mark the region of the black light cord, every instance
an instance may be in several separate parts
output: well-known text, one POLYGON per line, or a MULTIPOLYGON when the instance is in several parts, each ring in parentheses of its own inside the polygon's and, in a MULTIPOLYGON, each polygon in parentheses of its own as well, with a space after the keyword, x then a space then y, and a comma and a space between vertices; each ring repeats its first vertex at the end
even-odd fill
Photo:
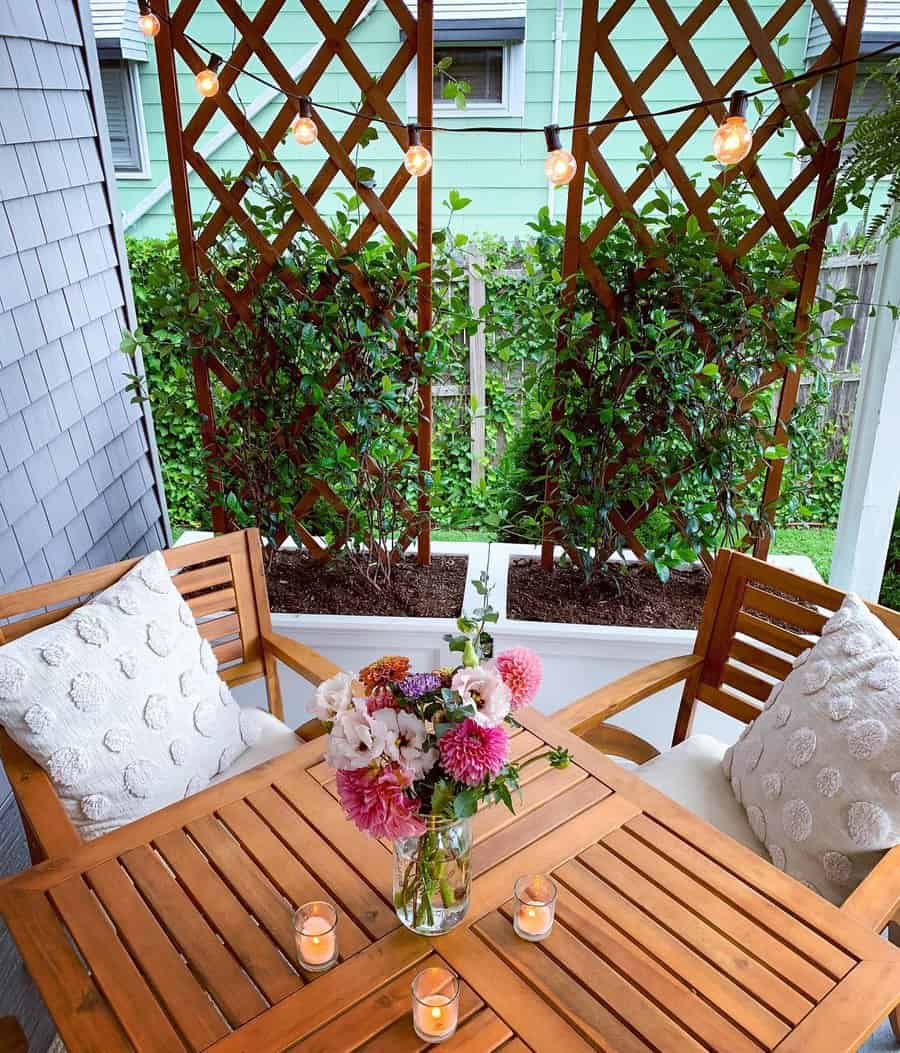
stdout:
MULTIPOLYGON (((730 104, 734 95, 739 94, 745 99, 818 78, 864 60, 868 60, 900 48, 900 40, 849 59, 811 70, 759 88, 658 110, 633 113, 618 117, 607 117, 585 122, 553 126, 559 131, 585 130, 690 112, 702 107, 730 104)), ((223 58, 197 39, 182 31, 182 36, 195 48, 208 54, 211 66, 235 69, 238 74, 249 77, 268 89, 307 107, 312 102, 317 109, 356 118, 361 116, 359 112, 335 105, 315 102, 306 94, 287 91, 266 78, 223 58)), ((547 126, 477 126, 461 127, 415 124, 419 131, 459 134, 546 134, 547 126)), ((364 120, 388 127, 406 130, 411 126, 406 122, 396 121, 373 114, 364 114, 364 120)), ((156 16, 169 21, 165 16, 156 16)))

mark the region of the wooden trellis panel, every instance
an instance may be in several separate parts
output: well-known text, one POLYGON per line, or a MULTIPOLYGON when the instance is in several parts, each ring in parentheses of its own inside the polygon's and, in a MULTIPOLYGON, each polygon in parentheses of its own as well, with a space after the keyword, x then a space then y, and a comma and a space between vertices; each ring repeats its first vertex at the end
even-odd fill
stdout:
MULTIPOLYGON (((167 0, 149 0, 161 21, 156 50, 177 235, 182 263, 190 279, 208 275, 237 319, 250 320, 253 299, 270 275, 280 279, 288 293, 322 302, 331 291, 325 280, 314 291, 297 288, 297 279, 279 265, 282 253, 301 229, 309 230, 335 259, 359 249, 379 230, 404 250, 413 249, 422 267, 415 332, 398 337, 412 364, 416 344, 431 327, 431 174, 417 180, 417 233, 415 246, 391 214, 391 208, 411 178, 402 164, 408 136, 388 97, 414 60, 418 65, 418 122, 431 125, 433 96, 433 0, 419 0, 416 17, 402 0, 384 0, 399 27, 400 46, 379 76, 369 73, 349 42, 347 34, 365 10, 367 0, 349 0, 337 19, 330 16, 320 0, 264 0, 255 15, 246 14, 239 0, 217 0, 220 10, 233 26, 235 45, 219 74, 219 91, 211 100, 198 97, 194 112, 184 121, 176 74, 178 58, 195 74, 209 63, 188 38, 201 0, 179 0, 171 9, 167 0), (267 129, 259 132, 245 117, 241 104, 230 95, 242 71, 255 59, 267 78, 292 95, 311 95, 332 62, 338 62, 358 86, 362 100, 357 115, 339 138, 329 130, 327 114, 313 110, 327 158, 305 190, 298 188, 277 158, 276 150, 297 112, 296 100, 287 97, 267 129), (266 33, 283 10, 298 16, 304 10, 324 37, 310 64, 295 80, 266 40, 266 33), (360 183, 352 155, 374 117, 397 123, 386 131, 396 141, 398 168, 380 193, 360 183), (228 188, 199 150, 198 142, 217 112, 221 112, 247 146, 249 157, 237 180, 228 188), (277 236, 270 240, 260 231, 243 201, 251 180, 264 172, 281 179, 294 207, 277 236), (361 221, 347 244, 340 244, 316 207, 340 172, 362 201, 361 221), (259 264, 243 288, 237 288, 215 265, 212 251, 230 223, 236 224, 259 255, 259 264), (209 193, 216 204, 201 226, 194 227, 188 172, 192 169, 203 185, 203 204, 209 193)), ((419 485, 418 508, 410 507, 394 489, 394 496, 406 525, 399 549, 417 538, 420 563, 430 560, 430 511, 424 475, 431 469, 431 385, 418 380, 418 420, 409 435, 411 455, 418 459, 419 485)), ((194 376, 203 440, 209 460, 208 483, 212 499, 220 487, 211 463, 223 454, 228 421, 217 421, 213 393, 214 383, 235 391, 239 383, 211 348, 197 348, 194 358, 194 376)), ((294 530, 315 558, 327 558, 344 543, 340 536, 328 547, 322 546, 302 522, 321 499, 342 515, 347 510, 325 479, 315 479, 299 498, 292 514, 294 530)), ((364 274, 350 263, 341 264, 375 321, 388 312, 364 274)), ((317 409, 309 405, 278 438, 300 466, 295 439, 314 417, 317 409)), ((213 500, 213 526, 219 532, 230 527, 224 507, 213 500)), ((341 363, 335 363, 325 388, 332 389, 342 377, 341 363)), ((338 422, 337 432, 352 445, 353 436, 338 422)), ((364 467, 372 473, 380 470, 371 460, 364 467)), ((422 142, 431 149, 430 133, 423 133, 422 142)))
MULTIPOLYGON (((604 116, 645 113, 653 107, 644 100, 648 90, 672 62, 680 62, 699 98, 726 97, 757 62, 773 83, 787 78, 773 44, 805 0, 787 0, 761 25, 749 0, 702 0, 681 23, 667 0, 647 0, 667 39, 638 76, 630 76, 609 38, 633 4, 633 0, 614 0, 600 16, 597 0, 583 0, 574 123, 591 121, 591 97, 597 56, 620 96, 604 116), (719 7, 730 7, 746 39, 746 46, 716 82, 708 75, 692 44, 692 38, 719 7)), ((837 73, 829 126, 837 133, 823 143, 802 102, 818 78, 778 89, 778 101, 754 133, 754 147, 747 159, 720 177, 725 185, 743 171, 759 205, 759 219, 735 248, 723 243, 717 254, 722 270, 746 298, 746 285, 741 282, 741 259, 770 230, 791 249, 800 243, 784 214, 810 186, 814 189, 807 248, 795 258, 799 289, 795 314, 799 352, 803 354, 827 233, 827 218, 856 68, 850 64, 837 73), (772 190, 756 161, 756 153, 790 119, 806 147, 816 150, 781 193, 772 190)), ((712 184, 703 192, 697 191, 679 160, 679 152, 708 119, 710 132, 726 118, 726 106, 717 104, 691 110, 674 133, 666 137, 653 117, 645 116, 637 121, 654 155, 627 188, 618 181, 601 150, 614 126, 574 131, 571 146, 579 168, 569 187, 563 269, 568 281, 566 296, 574 298, 579 273, 589 282, 613 325, 621 317, 616 295, 592 258, 592 252, 619 222, 625 222, 647 255, 646 271, 667 267, 659 246, 641 222, 636 204, 658 175, 665 174, 702 230, 714 236, 719 233, 709 211, 717 192, 712 184), (590 169, 610 196, 611 206, 585 239, 581 233, 586 170, 590 169)), ((830 44, 811 66, 811 73, 859 53, 866 0, 850 0, 844 26, 839 22, 828 0, 812 0, 830 37, 830 44)), ((772 444, 786 442, 786 427, 798 397, 800 372, 778 368, 760 381, 777 387, 777 416, 772 444)), ((610 516, 611 523, 638 555, 645 553, 634 531, 666 497, 658 491, 638 509, 619 509, 610 516)), ((763 506, 769 509, 780 493, 784 462, 760 462, 753 479, 764 473, 763 506)), ((552 517, 545 524, 542 558, 546 567, 552 566, 554 543, 567 543, 552 517)), ((642 432, 621 435, 622 452, 615 472, 641 444, 642 432)), ((708 362, 716 360, 717 347, 701 326, 697 337, 708 362)), ((551 465, 545 494, 548 505, 555 508, 556 486, 551 465)), ((755 554, 765 559, 770 541, 767 531, 755 541, 755 554)), ((556 370, 578 368, 578 363, 560 352, 556 370)))

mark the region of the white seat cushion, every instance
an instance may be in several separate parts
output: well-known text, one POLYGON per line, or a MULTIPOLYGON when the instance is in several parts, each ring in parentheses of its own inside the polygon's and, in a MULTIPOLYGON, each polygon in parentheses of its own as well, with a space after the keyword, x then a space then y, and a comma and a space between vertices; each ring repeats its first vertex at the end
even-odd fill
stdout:
POLYGON ((246 707, 243 711, 242 729, 246 738, 253 743, 231 766, 211 780, 211 784, 222 782, 299 747, 304 742, 285 723, 266 711, 246 707))
POLYGON ((752 832, 744 810, 736 801, 721 768, 721 763, 728 746, 709 735, 699 734, 693 736, 666 752, 640 766, 637 771, 641 778, 723 832, 761 856, 767 858, 762 846, 752 832))

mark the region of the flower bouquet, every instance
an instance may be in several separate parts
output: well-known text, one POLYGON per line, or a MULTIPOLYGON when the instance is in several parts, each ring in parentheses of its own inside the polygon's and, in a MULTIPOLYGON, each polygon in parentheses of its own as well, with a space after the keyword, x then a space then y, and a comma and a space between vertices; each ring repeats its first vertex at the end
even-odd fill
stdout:
MULTIPOLYGON (((394 904, 401 922, 415 931, 432 935, 446 931, 461 921, 469 904, 471 835, 469 822, 481 802, 502 803, 512 811, 523 765, 510 762, 506 724, 516 726, 512 713, 534 700, 542 678, 540 658, 521 646, 488 659, 489 637, 484 629, 498 618, 489 605, 490 586, 486 574, 474 582, 484 605, 458 621, 459 634, 449 637, 450 651, 461 654, 461 665, 428 672, 413 672, 406 656, 386 656, 360 670, 355 677, 342 672, 319 685, 312 709, 329 731, 327 760, 337 773, 337 790, 342 806, 361 831, 394 843, 394 904)), ((529 759, 526 764, 545 758, 555 767, 567 767, 570 758, 564 749, 556 749, 529 759)))

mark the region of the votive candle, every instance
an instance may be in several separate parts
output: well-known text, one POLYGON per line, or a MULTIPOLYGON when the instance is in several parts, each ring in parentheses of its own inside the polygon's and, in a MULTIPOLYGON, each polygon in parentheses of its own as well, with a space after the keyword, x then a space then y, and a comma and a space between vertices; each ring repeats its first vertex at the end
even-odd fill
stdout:
POLYGON ((299 907, 294 916, 295 936, 299 963, 304 970, 317 972, 327 970, 336 962, 338 954, 337 927, 337 912, 332 904, 322 901, 314 901, 299 907))
POLYGON ((514 892, 515 896, 514 929, 519 937, 532 942, 541 941, 549 935, 554 922, 557 891, 555 883, 548 877, 540 875, 519 877, 515 885, 514 892))
POLYGON ((418 973, 412 983, 413 1021, 415 1032, 420 1039, 429 1043, 440 1043, 452 1037, 457 1029, 459 1010, 459 981, 457 975, 442 967, 430 967, 418 973))

